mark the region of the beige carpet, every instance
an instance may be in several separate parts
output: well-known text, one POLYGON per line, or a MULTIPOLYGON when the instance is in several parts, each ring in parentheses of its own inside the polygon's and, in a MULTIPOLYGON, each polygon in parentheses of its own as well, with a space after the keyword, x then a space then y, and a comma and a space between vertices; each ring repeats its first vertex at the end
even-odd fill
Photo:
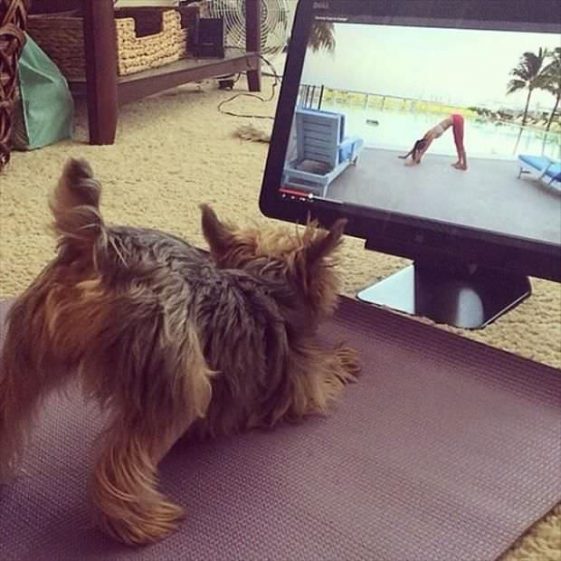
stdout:
MULTIPOLYGON (((114 146, 94 147, 87 145, 83 111, 78 111, 77 141, 63 143, 31 153, 14 154, 10 167, 0 177, 0 297, 14 296, 23 289, 53 255, 54 245, 47 228, 49 221, 46 198, 68 156, 82 156, 89 159, 104 184, 103 212, 109 221, 166 229, 201 244, 198 203, 211 202, 220 214, 241 223, 264 220, 259 213, 257 201, 268 145, 234 137, 235 130, 248 121, 223 115, 217 111, 217 105, 232 94, 214 89, 213 84, 192 85, 127 107, 122 110, 117 142, 114 146)), ((561 285, 533 279, 533 297, 483 331, 462 333, 468 337, 556 367, 561 367, 561 285)), ((347 238, 341 268, 347 293, 352 293, 359 288, 400 268, 406 261, 364 251, 362 241, 347 238)), ((561 506, 557 511, 535 526, 504 558, 509 561, 561 561, 561 506)), ((252 98, 239 98, 227 106, 230 111, 273 116, 274 102, 264 103, 252 98)), ((255 120, 254 125, 267 132, 271 125, 269 121, 255 120)), ((268 82, 264 94, 268 96, 270 86, 268 82)))

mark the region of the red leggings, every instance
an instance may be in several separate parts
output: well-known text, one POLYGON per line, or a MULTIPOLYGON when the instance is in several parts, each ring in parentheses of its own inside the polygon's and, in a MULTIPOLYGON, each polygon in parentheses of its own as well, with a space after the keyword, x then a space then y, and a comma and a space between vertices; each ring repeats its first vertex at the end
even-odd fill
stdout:
POLYGON ((464 136, 464 119, 462 115, 458 114, 452 114, 452 121, 454 141, 457 149, 460 151, 464 150, 463 140, 464 136))

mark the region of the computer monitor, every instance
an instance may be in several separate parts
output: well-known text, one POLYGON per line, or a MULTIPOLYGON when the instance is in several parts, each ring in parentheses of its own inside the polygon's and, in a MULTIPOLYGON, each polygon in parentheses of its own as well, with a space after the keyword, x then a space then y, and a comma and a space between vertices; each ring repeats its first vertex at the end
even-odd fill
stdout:
POLYGON ((531 294, 530 276, 561 282, 561 14, 557 0, 312 0, 298 3, 260 197, 260 208, 266 216, 302 224, 312 217, 327 226, 338 217, 348 217, 347 234, 364 239, 366 248, 411 259, 413 265, 358 293, 359 299, 465 328, 481 328, 531 294))

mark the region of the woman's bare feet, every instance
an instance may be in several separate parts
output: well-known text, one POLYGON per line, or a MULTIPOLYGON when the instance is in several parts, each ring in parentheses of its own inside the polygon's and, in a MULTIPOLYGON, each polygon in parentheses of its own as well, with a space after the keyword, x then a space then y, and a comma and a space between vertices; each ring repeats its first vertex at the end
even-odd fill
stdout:
POLYGON ((459 162, 455 162, 457 163, 452 164, 452 167, 459 170, 467 170, 467 166, 466 164, 462 164, 459 162))

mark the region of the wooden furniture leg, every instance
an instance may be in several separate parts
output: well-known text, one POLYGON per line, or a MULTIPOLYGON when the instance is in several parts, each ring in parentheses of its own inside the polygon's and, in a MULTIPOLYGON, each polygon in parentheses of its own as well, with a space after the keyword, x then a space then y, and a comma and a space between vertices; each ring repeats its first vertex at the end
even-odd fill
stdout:
POLYGON ((86 68, 88 115, 90 143, 95 145, 112 144, 115 139, 118 116, 118 105, 117 42, 114 18, 113 0, 84 0, 84 41, 86 68))
POLYGON ((10 160, 12 128, 12 115, 18 87, 18 61, 25 43, 25 34, 28 6, 28 0, 0 0, 0 173, 10 160))
MULTIPOLYGON (((250 52, 261 53, 261 0, 246 0, 246 50, 250 52)), ((261 63, 259 63, 258 68, 247 72, 248 89, 252 92, 261 91, 261 63)))

